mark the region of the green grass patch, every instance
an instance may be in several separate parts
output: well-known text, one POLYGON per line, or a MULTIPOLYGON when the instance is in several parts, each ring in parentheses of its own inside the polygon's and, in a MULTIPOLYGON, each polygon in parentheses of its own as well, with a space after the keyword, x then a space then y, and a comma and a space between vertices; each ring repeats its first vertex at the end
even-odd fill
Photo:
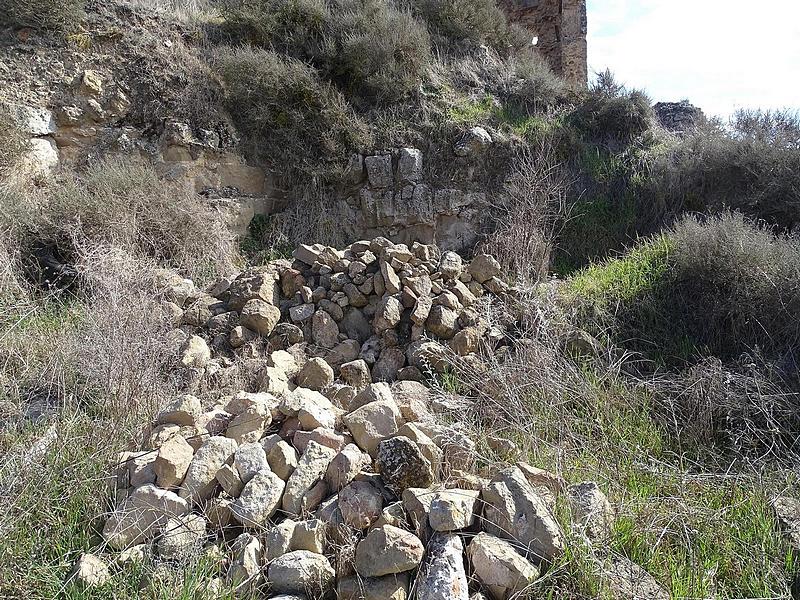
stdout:
MULTIPOLYGON (((80 414, 72 416, 63 415, 57 429, 58 439, 43 456, 39 464, 28 465, 30 471, 12 470, 9 463, 4 461, 3 483, 15 493, 0 515, 7 521, 0 544, 0 597, 14 597, 23 591, 38 598, 55 598, 63 596, 64 581, 74 561, 82 551, 91 551, 100 540, 95 519, 106 507, 109 492, 103 483, 114 449, 109 447, 105 436, 97 435, 99 427, 111 428, 112 424, 101 425, 80 414)), ((29 447, 43 432, 44 427, 38 426, 15 433, 6 456, 8 460, 13 452, 29 447)), ((116 586, 110 586, 106 595, 99 591, 96 598, 113 598, 116 586)), ((125 592, 135 595, 136 588, 128 588, 125 592)), ((9 446, 4 440, 0 440, 0 447, 9 446)), ((71 592, 70 598, 82 597, 71 592)))
POLYGON ((568 290, 573 294, 591 302, 598 302, 605 305, 618 301, 630 300, 653 289, 662 283, 668 272, 670 255, 674 248, 674 242, 666 235, 659 235, 638 246, 622 257, 589 266, 568 281, 568 290))
POLYGON ((85 305, 71 297, 57 297, 47 299, 36 305, 31 305, 26 311, 24 306, 21 311, 16 312, 14 318, 10 319, 3 335, 9 334, 24 335, 28 334, 43 335, 50 335, 79 325, 81 321, 87 317, 85 305))
POLYGON ((479 100, 474 100, 464 97, 460 97, 447 109, 446 114, 447 121, 454 124, 476 124, 485 121, 490 118, 496 109, 495 106, 496 101, 491 95, 486 95, 479 100))
POLYGON ((580 269, 593 260, 601 260, 608 257, 628 244, 636 234, 637 209, 635 200, 629 193, 620 198, 613 199, 603 195, 582 199, 572 206, 570 215, 566 218, 558 234, 556 251, 553 260, 552 269, 557 275, 566 276, 580 269))
POLYGON ((492 95, 488 94, 476 100, 461 96, 448 106, 445 114, 447 122, 456 125, 477 125, 490 122, 525 139, 532 140, 544 135, 552 135, 565 125, 563 117, 537 114, 511 103, 502 103, 492 95))

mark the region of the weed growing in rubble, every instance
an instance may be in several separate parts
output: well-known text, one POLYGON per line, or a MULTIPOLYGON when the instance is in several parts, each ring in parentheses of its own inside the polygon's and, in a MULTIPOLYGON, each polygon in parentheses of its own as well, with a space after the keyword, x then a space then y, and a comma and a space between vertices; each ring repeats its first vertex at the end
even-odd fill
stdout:
POLYGON ((13 119, 8 111, 7 106, 0 110, 0 144, 5 148, 0 158, 0 179, 5 179, 11 175, 13 168, 17 166, 20 160, 27 150, 29 143, 24 133, 17 122, 13 119))

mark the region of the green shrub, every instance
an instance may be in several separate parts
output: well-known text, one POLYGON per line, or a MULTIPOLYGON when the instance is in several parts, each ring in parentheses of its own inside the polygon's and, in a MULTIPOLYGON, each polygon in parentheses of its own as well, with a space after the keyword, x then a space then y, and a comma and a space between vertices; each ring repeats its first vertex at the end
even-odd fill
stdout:
POLYGON ((397 100, 415 89, 431 59, 430 40, 425 26, 414 18, 409 10, 399 8, 390 0, 254 0, 225 0, 222 11, 228 27, 234 30, 239 37, 262 47, 276 50, 311 63, 327 78, 335 82, 352 97, 372 102, 384 102, 397 100))
POLYGON ((539 112, 564 100, 566 95, 566 84, 552 70, 543 57, 532 49, 528 49, 514 54, 509 60, 515 76, 506 93, 506 101, 527 112, 539 112))
POLYGON ((518 33, 510 28, 505 14, 497 5, 496 0, 414 0, 415 6, 424 19, 436 33, 456 43, 466 41, 472 44, 488 43, 498 49, 504 49, 515 41, 518 33))
POLYGON ((82 20, 85 0, 0 0, 0 26, 7 27, 30 27, 67 33, 76 29, 82 20))
POLYGON ((706 218, 686 216, 664 236, 643 245, 621 258, 588 268, 571 280, 570 288, 594 307, 610 317, 603 323, 620 344, 665 364, 679 365, 702 356, 715 356, 725 361, 733 361, 745 353, 778 361, 800 344, 800 239, 775 234, 734 212, 706 218))
POLYGON ((727 128, 713 124, 686 136, 675 150, 656 162, 652 183, 652 194, 678 210, 719 210, 728 207, 780 226, 788 230, 796 226, 800 212, 800 116, 788 112, 738 112, 727 128))
POLYGON ((629 91, 615 82, 612 74, 607 71, 598 76, 598 80, 592 87, 585 99, 576 109, 572 116, 573 124, 592 141, 613 147, 627 144, 653 127, 654 116, 650 100, 645 94, 639 91, 629 91))
POLYGON ((255 44, 285 52, 294 56, 307 57, 314 54, 314 46, 318 43, 331 14, 329 4, 326 0, 221 0, 219 7, 225 21, 225 27, 240 38, 255 44))
POLYGON ((223 48, 218 51, 214 58, 216 68, 226 84, 226 104, 251 154, 269 160, 283 170, 285 174, 300 173, 321 175, 327 172, 326 161, 339 160, 349 152, 369 145, 369 134, 365 125, 355 114, 340 92, 323 80, 314 68, 298 60, 286 57, 270 51, 246 48, 223 48))
POLYGON ((146 128, 160 128, 167 119, 184 121, 190 124, 195 132, 201 129, 213 130, 219 135, 221 146, 228 147, 234 145, 231 126, 223 108, 223 95, 222 84, 198 50, 186 44, 176 44, 168 48, 154 38, 144 40, 128 49, 129 57, 120 67, 124 70, 124 77, 132 106, 125 120, 146 128))
POLYGON ((316 61, 329 78, 335 81, 352 96, 379 103, 395 101, 407 95, 419 86, 425 70, 431 61, 430 40, 424 25, 417 21, 409 11, 396 8, 392 3, 385 0, 340 0, 328 23, 324 40, 316 61))

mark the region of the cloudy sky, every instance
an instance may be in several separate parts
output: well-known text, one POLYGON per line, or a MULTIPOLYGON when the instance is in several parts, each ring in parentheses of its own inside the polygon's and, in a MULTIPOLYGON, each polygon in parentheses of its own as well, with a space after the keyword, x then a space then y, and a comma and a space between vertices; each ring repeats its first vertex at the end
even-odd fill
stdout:
POLYGON ((728 116, 738 108, 787 108, 800 110, 800 0, 763 0, 756 2, 741 0, 588 0, 590 73, 611 68, 618 80, 630 87, 644 88, 655 101, 675 101, 687 98, 711 115, 728 116))

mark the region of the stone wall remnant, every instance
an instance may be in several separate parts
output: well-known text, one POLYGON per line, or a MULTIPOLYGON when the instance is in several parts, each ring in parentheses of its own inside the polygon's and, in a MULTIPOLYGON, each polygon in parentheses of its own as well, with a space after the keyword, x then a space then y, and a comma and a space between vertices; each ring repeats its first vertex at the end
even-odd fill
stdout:
POLYGON ((659 102, 654 105, 654 110, 662 126, 669 131, 678 134, 682 134, 693 130, 707 122, 704 112, 699 108, 693 105, 687 100, 683 100, 679 102, 659 102))
POLYGON ((499 4, 507 13, 512 21, 528 28, 538 38, 536 46, 548 62, 555 73, 561 76, 568 82, 577 86, 585 86, 588 80, 587 15, 586 0, 500 0, 499 4))

